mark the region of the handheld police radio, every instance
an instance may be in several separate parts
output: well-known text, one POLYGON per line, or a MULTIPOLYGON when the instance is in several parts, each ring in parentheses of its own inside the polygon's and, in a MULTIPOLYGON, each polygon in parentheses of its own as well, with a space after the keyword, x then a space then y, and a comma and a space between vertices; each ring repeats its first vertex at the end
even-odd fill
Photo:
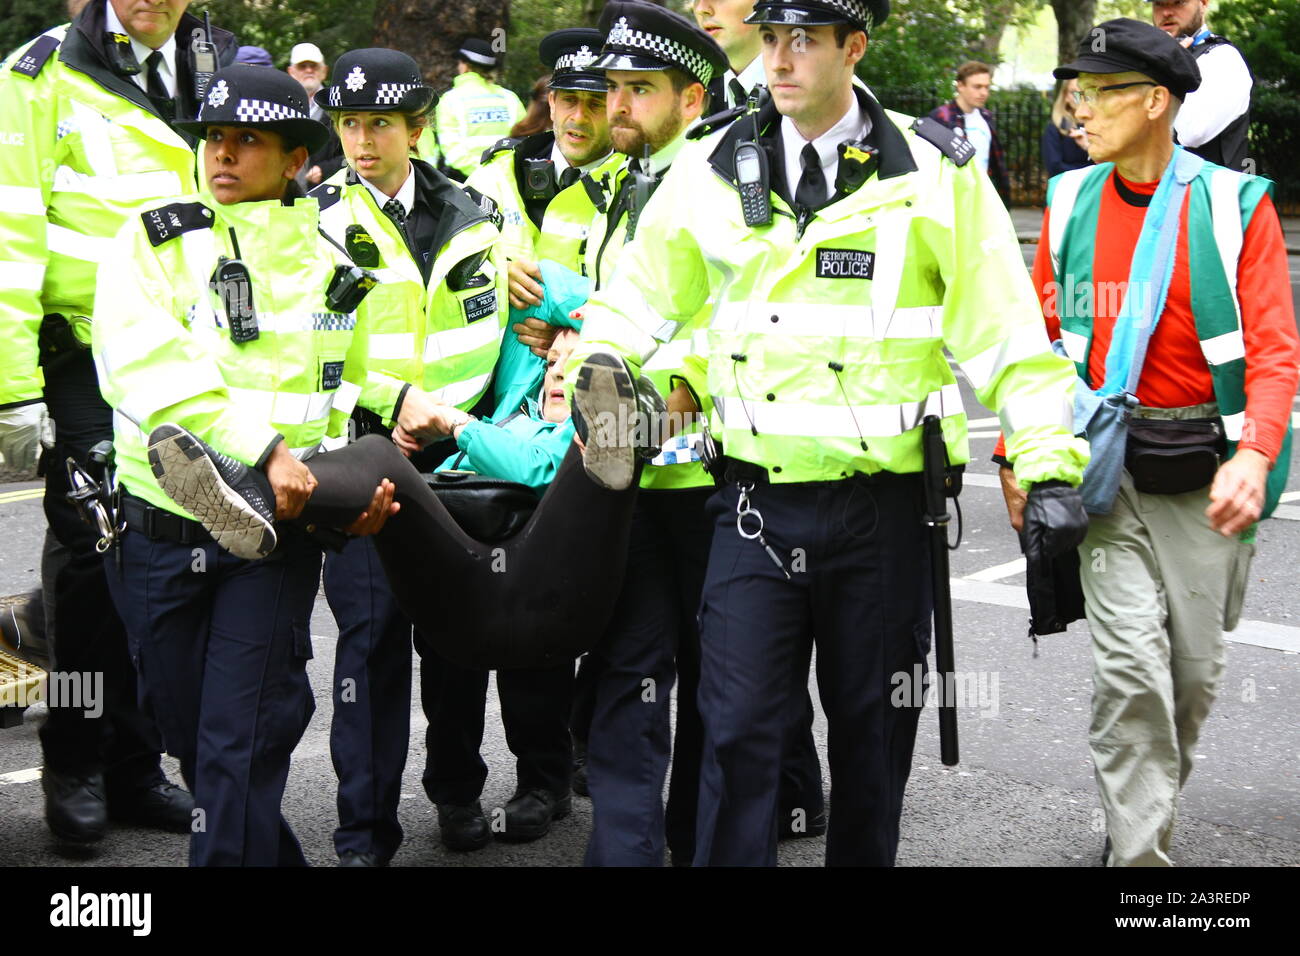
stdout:
POLYGON ((627 220, 625 242, 631 242, 635 235, 639 217, 652 195, 657 185, 656 176, 644 170, 649 170, 651 151, 648 142, 645 148, 640 170, 629 169, 626 199, 626 214, 627 220))
POLYGON ((759 86, 751 93, 746 104, 746 110, 752 125, 752 138, 736 143, 733 155, 735 172, 745 224, 750 227, 767 226, 772 223, 773 214, 770 196, 770 171, 766 152, 758 142, 759 136, 757 114, 766 92, 765 88, 759 86))
POLYGON ((204 29, 195 29, 192 36, 191 49, 195 102, 201 104, 206 96, 211 80, 217 69, 217 58, 216 47, 212 40, 212 32, 209 13, 204 13, 204 29))

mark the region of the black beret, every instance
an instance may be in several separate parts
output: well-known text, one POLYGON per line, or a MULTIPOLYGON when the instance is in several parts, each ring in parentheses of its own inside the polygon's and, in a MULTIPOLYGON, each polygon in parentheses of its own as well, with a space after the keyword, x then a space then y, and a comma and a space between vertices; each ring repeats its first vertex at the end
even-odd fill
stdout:
POLYGON ((1201 80, 1199 69, 1192 54, 1173 38, 1151 24, 1127 18, 1118 18, 1101 23, 1094 27, 1081 39, 1076 60, 1055 69, 1054 76, 1061 80, 1076 78, 1082 73, 1105 74, 1129 72, 1138 72, 1150 77, 1181 100, 1199 87, 1201 80))

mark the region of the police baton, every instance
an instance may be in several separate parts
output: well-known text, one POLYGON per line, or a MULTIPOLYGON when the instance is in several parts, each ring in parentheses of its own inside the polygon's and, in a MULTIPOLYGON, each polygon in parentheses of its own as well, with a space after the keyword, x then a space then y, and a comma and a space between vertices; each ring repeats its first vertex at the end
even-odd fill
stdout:
POLYGON ((923 522, 930 530, 931 570, 935 627, 936 679, 939 685, 938 706, 941 760, 945 766, 955 766, 959 759, 957 714, 954 697, 955 679, 949 561, 948 527, 950 518, 946 505, 946 498, 957 491, 949 474, 947 453, 939 417, 930 414, 922 421, 923 473, 926 507, 923 522))

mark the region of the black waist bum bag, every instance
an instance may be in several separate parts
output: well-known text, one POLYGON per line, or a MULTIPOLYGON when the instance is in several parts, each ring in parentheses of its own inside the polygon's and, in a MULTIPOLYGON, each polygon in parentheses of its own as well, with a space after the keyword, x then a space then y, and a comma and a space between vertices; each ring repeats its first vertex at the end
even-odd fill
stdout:
POLYGON ((1137 490, 1145 493, 1170 495, 1194 491, 1210 484, 1227 449, 1226 439, 1221 419, 1216 417, 1178 420, 1134 418, 1129 420, 1125 464, 1137 490))

